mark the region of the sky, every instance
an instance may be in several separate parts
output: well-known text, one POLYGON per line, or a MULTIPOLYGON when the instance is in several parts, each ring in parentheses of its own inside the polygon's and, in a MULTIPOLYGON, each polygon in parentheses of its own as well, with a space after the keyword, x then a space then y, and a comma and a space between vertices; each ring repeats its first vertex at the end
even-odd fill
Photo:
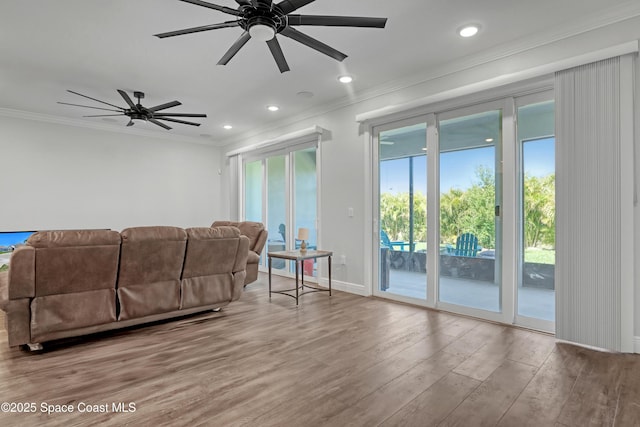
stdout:
MULTIPOLYGON (((440 159, 440 179, 441 191, 446 192, 452 188, 463 190, 468 189, 476 180, 475 171, 478 166, 484 166, 492 170, 495 170, 494 147, 489 147, 442 153, 440 159)), ((554 173, 555 166, 554 137, 525 142, 523 151, 524 163, 524 169, 528 174, 539 177, 554 173)), ((380 177, 381 191, 395 194, 409 191, 409 158, 384 161, 380 169, 380 177)), ((426 156, 414 157, 414 192, 421 192, 426 195, 426 156)))

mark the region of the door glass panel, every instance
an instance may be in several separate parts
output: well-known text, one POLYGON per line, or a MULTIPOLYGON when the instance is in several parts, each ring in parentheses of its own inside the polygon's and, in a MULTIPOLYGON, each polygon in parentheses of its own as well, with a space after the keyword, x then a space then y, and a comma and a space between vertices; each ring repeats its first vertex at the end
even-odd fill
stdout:
MULTIPOLYGON (((316 155, 316 147, 293 152, 294 164, 294 223, 295 249, 300 248, 301 241, 297 239, 299 228, 307 228, 309 231, 309 239, 305 241, 308 250, 317 249, 317 232, 316 228, 317 194, 316 155)), ((305 276, 316 276, 316 263, 314 259, 304 260, 303 267, 303 272, 305 276)))
POLYGON ((467 116, 440 121, 439 126, 440 156, 440 248, 439 301, 495 312, 501 311, 500 248, 500 222, 495 212, 500 205, 501 181, 500 170, 496 171, 496 165, 500 164, 502 129, 502 115, 500 109, 467 116))
MULTIPOLYGON (((287 208, 286 189, 286 169, 285 165, 286 159, 284 155, 271 157, 266 159, 267 179, 267 223, 268 237, 267 248, 269 252, 286 250, 286 212, 287 208)), ((280 259, 273 259, 272 269, 286 269, 285 261, 280 259)))
MULTIPOLYGON (((245 163, 245 170, 244 181, 245 185, 244 194, 245 220, 263 223, 263 200, 262 196, 263 186, 263 177, 262 160, 257 161, 249 162, 245 163)), ((260 254, 259 264, 262 265, 264 257, 260 254)))
POLYGON ((518 139, 521 143, 522 162, 520 182, 521 206, 521 264, 517 303, 518 315, 550 321, 555 321, 555 148, 554 125, 554 102, 550 101, 519 107, 518 112, 518 139))
POLYGON ((262 160, 257 161, 249 162, 245 163, 245 175, 244 179, 245 185, 245 198, 244 202, 245 210, 245 217, 246 221, 263 222, 262 215, 262 160))
POLYGON ((427 215, 426 192, 427 187, 426 124, 422 123, 379 133, 379 213, 380 235, 379 258, 379 290, 398 295, 426 300, 427 287, 426 268, 427 234, 426 223, 427 215))

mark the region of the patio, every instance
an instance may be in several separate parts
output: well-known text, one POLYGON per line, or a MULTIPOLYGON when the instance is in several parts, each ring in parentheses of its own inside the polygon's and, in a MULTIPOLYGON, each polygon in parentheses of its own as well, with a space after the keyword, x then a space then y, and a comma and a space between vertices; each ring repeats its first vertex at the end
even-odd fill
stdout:
MULTIPOLYGON (((499 311, 499 287, 492 282, 443 276, 440 276, 440 301, 470 307, 497 312, 499 311)), ((551 289, 531 287, 518 287, 518 307, 519 315, 546 320, 555 321, 555 291, 551 289)), ((394 294, 419 299, 426 300, 425 273, 403 270, 398 270, 391 268, 389 272, 389 282, 388 287, 385 291, 394 294)))

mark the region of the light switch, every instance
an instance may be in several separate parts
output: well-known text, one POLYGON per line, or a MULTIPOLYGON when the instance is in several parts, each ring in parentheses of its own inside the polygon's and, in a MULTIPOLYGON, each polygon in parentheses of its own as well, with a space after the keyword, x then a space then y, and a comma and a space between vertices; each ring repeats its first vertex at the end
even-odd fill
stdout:
POLYGON ((352 208, 348 208, 348 217, 354 217, 354 209, 352 208))

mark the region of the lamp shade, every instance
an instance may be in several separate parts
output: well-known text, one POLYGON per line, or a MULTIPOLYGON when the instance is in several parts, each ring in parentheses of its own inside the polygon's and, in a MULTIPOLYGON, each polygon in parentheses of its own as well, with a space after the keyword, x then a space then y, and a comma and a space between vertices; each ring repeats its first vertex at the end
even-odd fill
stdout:
POLYGON ((297 239, 300 240, 308 240, 309 238, 309 229, 307 228, 299 228, 298 230, 298 234, 297 239))

